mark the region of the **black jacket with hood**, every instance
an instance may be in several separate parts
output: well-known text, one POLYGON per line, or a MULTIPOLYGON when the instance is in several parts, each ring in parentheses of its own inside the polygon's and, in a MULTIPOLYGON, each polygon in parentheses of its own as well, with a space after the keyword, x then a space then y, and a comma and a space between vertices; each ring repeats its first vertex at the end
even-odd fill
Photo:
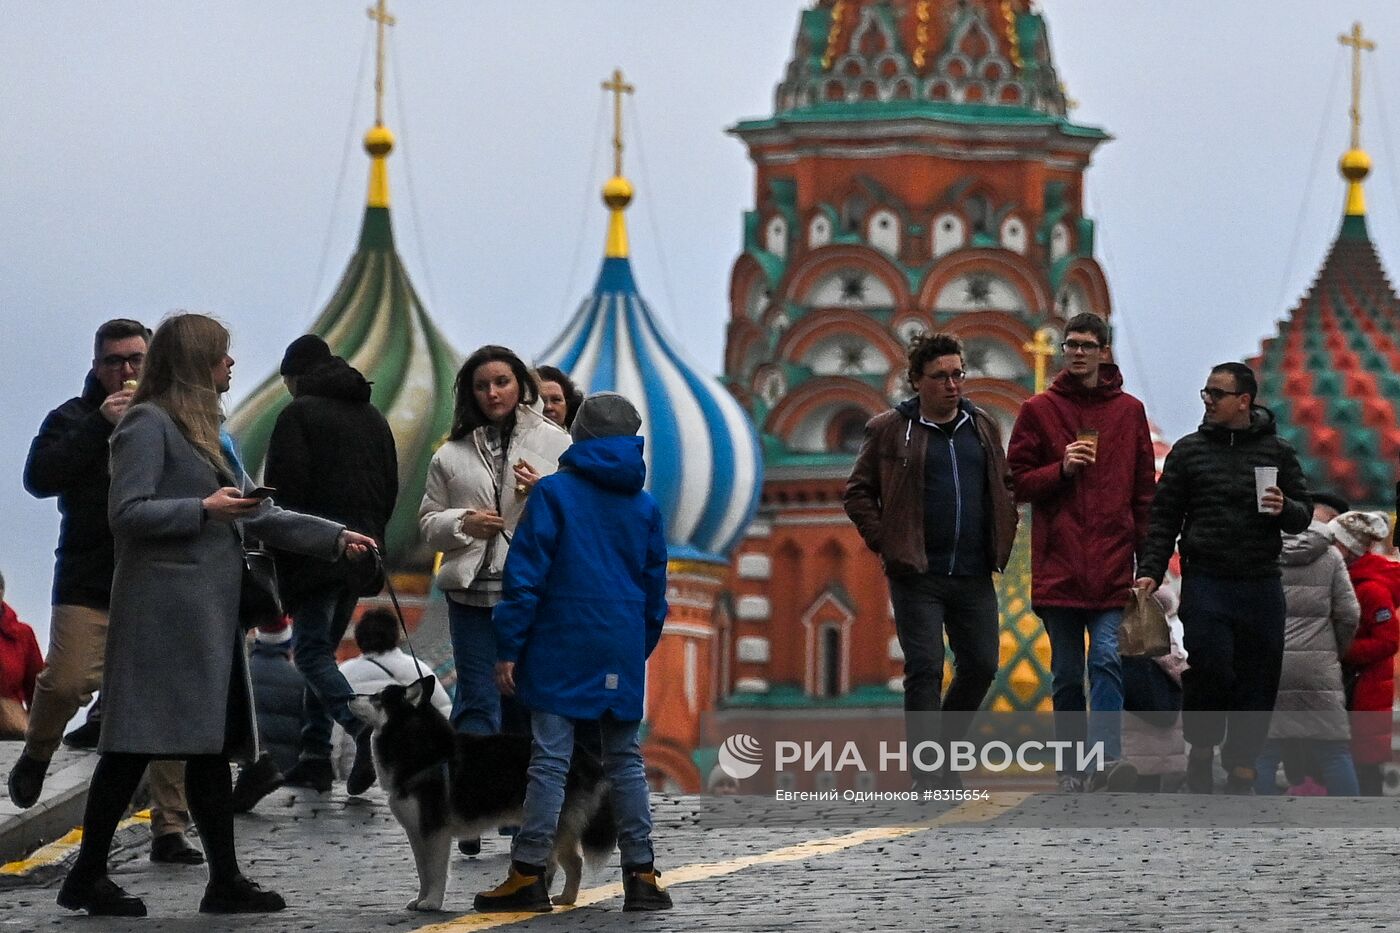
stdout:
POLYGON ((93 373, 88 372, 82 394, 48 413, 31 445, 24 471, 24 487, 37 498, 57 497, 61 523, 52 593, 53 605, 78 605, 105 611, 109 606, 114 564, 114 543, 107 516, 109 484, 108 441, 114 427, 99 410, 107 394, 93 373))
MULTIPOLYGON (((336 521, 383 544, 398 492, 398 464, 394 439, 385 417, 370 403, 371 385, 357 370, 338 357, 297 379, 298 394, 279 415, 269 442, 263 481, 274 489, 277 505, 336 521)), ((363 594, 377 592, 383 581, 365 578, 370 561, 352 562, 343 558, 334 564, 284 552, 277 554, 281 594, 289 610, 295 610, 307 596, 340 585, 353 585, 363 594)))
POLYGON ((1143 547, 1138 576, 1161 581, 1179 534, 1183 568, 1225 578, 1279 577, 1282 533, 1299 534, 1308 528, 1313 513, 1307 484, 1292 445, 1277 435, 1274 415, 1265 407, 1255 406, 1249 426, 1237 430, 1205 422, 1196 431, 1178 441, 1168 455, 1154 497, 1148 534, 1143 547), (1285 502, 1282 514, 1275 516, 1257 511, 1254 467, 1276 467, 1285 502))

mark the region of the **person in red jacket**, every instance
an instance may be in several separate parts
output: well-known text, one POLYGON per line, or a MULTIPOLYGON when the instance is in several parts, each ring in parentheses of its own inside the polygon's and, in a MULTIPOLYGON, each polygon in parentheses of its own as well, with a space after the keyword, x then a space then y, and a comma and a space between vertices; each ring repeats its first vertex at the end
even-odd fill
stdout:
POLYGON ((1344 557, 1361 609, 1360 623, 1343 662, 1345 672, 1356 680, 1347 706, 1352 710, 1352 753, 1362 796, 1380 796, 1382 792, 1381 764, 1391 760, 1392 711, 1394 702, 1394 658, 1400 648, 1400 622, 1396 615, 1400 597, 1400 565, 1373 550, 1390 537, 1390 522, 1384 512, 1352 512, 1341 514, 1329 524, 1335 544, 1344 557))
MULTIPOLYGON (((10 700, 19 702, 25 711, 32 705, 37 677, 44 663, 33 629, 18 619, 17 614, 4 600, 5 580, 0 574, 0 700, 10 700)), ((4 735, 0 738, 23 738, 23 731, 16 735, 4 735)))
POLYGON ((1032 504, 1032 608, 1043 622, 1051 647, 1052 689, 1058 740, 1102 742, 1107 766, 1091 775, 1061 773, 1060 788, 1064 793, 1092 789, 1132 789, 1137 773, 1121 759, 1120 722, 1124 692, 1117 633, 1134 577, 1136 549, 1146 536, 1154 487, 1155 459, 1143 403, 1123 391, 1119 368, 1105 361, 1111 340, 1107 323, 1097 315, 1082 312, 1067 323, 1062 347, 1067 366, 1047 389, 1023 403, 1010 438, 1008 460, 1017 499, 1032 504), (1089 724, 1085 716, 1086 631, 1088 635, 1089 724))

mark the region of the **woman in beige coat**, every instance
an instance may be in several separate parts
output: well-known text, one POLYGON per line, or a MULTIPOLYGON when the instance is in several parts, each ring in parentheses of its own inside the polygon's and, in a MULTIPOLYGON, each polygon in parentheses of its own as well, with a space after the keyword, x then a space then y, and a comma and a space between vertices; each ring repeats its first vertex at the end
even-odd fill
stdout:
POLYGON ((1333 545, 1327 525, 1317 520, 1299 535, 1284 535, 1281 559, 1287 613, 1282 671, 1269 734, 1258 761, 1255 791, 1259 794, 1278 794, 1277 773, 1280 761, 1298 761, 1304 772, 1320 777, 1330 796, 1355 796, 1359 790, 1349 742, 1350 732, 1340 663, 1357 629, 1360 609, 1345 563, 1333 545))

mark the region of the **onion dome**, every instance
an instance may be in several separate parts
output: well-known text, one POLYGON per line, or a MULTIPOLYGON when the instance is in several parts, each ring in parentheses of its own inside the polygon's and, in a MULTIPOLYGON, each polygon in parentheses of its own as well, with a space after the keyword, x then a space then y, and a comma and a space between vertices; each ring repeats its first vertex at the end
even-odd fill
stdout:
MULTIPOLYGON (((686 358, 658 323, 651 308, 638 291, 630 263, 624 213, 634 189, 621 172, 619 136, 616 170, 602 190, 610 215, 605 256, 593 292, 586 297, 565 330, 536 361, 541 365, 554 365, 568 374, 581 392, 615 391, 629 398, 641 413, 647 471, 647 487, 662 509, 671 559, 723 562, 746 529, 756 509, 762 481, 762 457, 754 429, 740 405, 719 382, 686 358)), ((619 73, 613 84, 624 88, 619 73)))
POLYGON ((1390 283, 1368 232, 1362 183, 1372 162, 1359 143, 1359 57, 1374 45, 1362 37, 1359 24, 1341 41, 1354 47, 1355 55, 1351 145, 1338 166, 1347 186, 1341 227, 1312 285, 1251 362, 1260 378, 1260 401, 1275 411, 1279 434, 1294 444, 1311 488, 1334 492, 1358 507, 1394 507, 1396 462, 1400 457, 1400 298, 1390 283))
MULTIPOLYGON (((386 560, 391 571, 424 572, 431 568, 432 554, 419 541, 417 514, 431 457, 450 427, 453 408, 453 382, 461 359, 435 325, 413 287, 395 247, 390 214, 387 162, 395 137, 379 120, 364 136, 364 146, 371 159, 369 190, 358 246, 330 300, 309 329, 373 383, 371 402, 385 414, 394 436, 398 452, 400 487, 395 510, 386 531, 386 560)), ((260 476, 276 418, 291 399, 275 372, 242 402, 228 419, 228 428, 238 440, 247 470, 260 476)))
POLYGON ((776 93, 777 113, 827 108, 837 104, 889 105, 904 108, 914 105, 1014 108, 1063 119, 1068 103, 1052 62, 1045 21, 1028 0, 822 0, 803 14, 792 62, 776 93))

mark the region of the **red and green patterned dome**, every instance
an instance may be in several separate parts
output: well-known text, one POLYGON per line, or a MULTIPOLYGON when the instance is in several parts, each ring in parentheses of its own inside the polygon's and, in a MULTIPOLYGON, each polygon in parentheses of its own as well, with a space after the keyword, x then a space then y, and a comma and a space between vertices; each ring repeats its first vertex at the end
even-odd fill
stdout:
POLYGON ((1358 24, 1340 40, 1354 51, 1350 146, 1338 164, 1347 186, 1342 227, 1312 285, 1251 363, 1260 377, 1260 397, 1276 412, 1280 434, 1295 445, 1311 488, 1330 491, 1347 498, 1356 507, 1392 507, 1397 466, 1400 450, 1400 299, 1389 281, 1368 231, 1363 183, 1371 168, 1371 159, 1360 147, 1360 66, 1362 53, 1373 48, 1358 24))
POLYGON ((1359 507, 1383 506, 1388 509, 1393 502, 1396 463, 1400 453, 1400 302, 1388 279, 1367 231, 1364 215, 1348 215, 1312 287, 1279 326, 1277 336, 1264 340, 1261 354, 1250 362, 1260 376, 1260 396, 1278 416, 1279 432, 1296 447, 1311 488, 1335 491, 1359 507))

